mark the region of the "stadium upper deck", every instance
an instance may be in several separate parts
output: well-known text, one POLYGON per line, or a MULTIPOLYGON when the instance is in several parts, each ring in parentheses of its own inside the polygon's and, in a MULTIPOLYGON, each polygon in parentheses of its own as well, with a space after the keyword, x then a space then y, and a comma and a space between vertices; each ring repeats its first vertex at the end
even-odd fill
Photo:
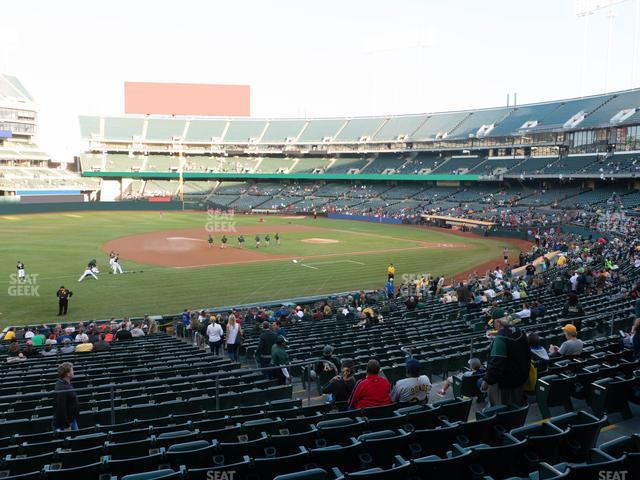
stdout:
POLYGON ((80 116, 81 137, 96 144, 113 142, 155 144, 177 144, 199 146, 218 144, 227 145, 256 145, 371 144, 399 144, 455 142, 455 147, 468 140, 493 139, 493 143, 499 143, 501 138, 520 139, 522 143, 533 143, 525 138, 542 134, 563 134, 578 131, 616 128, 640 124, 640 89, 588 97, 517 106, 412 115, 346 118, 296 119, 196 118, 142 117, 110 117, 80 116))

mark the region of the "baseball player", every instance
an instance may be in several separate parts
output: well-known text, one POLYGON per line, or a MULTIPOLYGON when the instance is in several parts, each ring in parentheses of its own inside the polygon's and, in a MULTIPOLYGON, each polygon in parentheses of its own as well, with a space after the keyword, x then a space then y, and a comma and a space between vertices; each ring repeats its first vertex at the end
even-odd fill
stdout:
POLYGON ((214 240, 211 234, 210 233, 207 240, 208 244, 208 247, 211 248, 213 246, 214 242, 214 240))
POLYGON ((260 244, 260 236, 257 234, 256 233, 255 240, 256 244, 256 248, 259 248, 260 244))
POLYGON ((98 280, 96 273, 100 273, 95 262, 95 260, 91 260, 87 266, 84 272, 79 279, 78 282, 82 282, 86 277, 91 276, 95 279, 98 280))
POLYGON ((276 232, 274 237, 276 242, 276 245, 280 245, 280 237, 278 232, 276 232))
POLYGON ((226 244, 228 240, 228 238, 223 233, 223 237, 221 239, 221 243, 220 248, 222 249, 226 248, 226 244))
POLYGON ((241 250, 245 241, 245 239, 244 237, 241 233, 238 238, 238 245, 241 250))
POLYGON ((112 260, 111 265, 113 271, 113 275, 118 273, 123 274, 123 271, 121 266, 119 263, 119 255, 117 254, 116 253, 112 260))
POLYGON ((19 260, 18 260, 17 264, 17 268, 18 280, 21 281, 25 281, 25 267, 23 263, 19 260))
POLYGON ((267 234, 265 236, 265 246, 270 246, 270 236, 271 235, 267 234))

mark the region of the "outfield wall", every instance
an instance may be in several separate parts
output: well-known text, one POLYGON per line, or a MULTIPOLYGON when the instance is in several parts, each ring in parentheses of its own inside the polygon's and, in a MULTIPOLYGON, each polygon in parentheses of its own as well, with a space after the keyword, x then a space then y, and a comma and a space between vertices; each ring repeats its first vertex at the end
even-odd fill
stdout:
POLYGON ((71 212, 74 211, 157 211, 182 210, 182 203, 175 201, 165 202, 133 201, 120 201, 118 202, 81 202, 59 203, 24 204, 16 203, 0 203, 0 214, 8 215, 13 214, 42 213, 71 212))

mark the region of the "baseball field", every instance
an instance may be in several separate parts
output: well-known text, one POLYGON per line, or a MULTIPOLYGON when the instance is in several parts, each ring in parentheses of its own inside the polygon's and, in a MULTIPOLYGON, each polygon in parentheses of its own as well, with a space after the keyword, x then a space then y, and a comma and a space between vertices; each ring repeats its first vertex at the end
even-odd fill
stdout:
MULTIPOLYGON (((415 227, 318 218, 238 215, 213 215, 199 212, 84 212, 0 216, 0 277, 4 284, 0 296, 0 325, 53 322, 57 319, 56 289, 63 285, 73 291, 66 320, 88 320, 131 315, 176 313, 186 308, 212 307, 264 301, 358 289, 382 288, 386 281, 386 267, 392 261, 396 267, 396 283, 409 276, 423 273, 451 276, 464 274, 477 268, 481 271, 500 259, 507 240, 483 238, 415 227), (98 279, 78 280, 90 259, 98 260, 98 279), (124 274, 109 274, 108 252, 117 251, 124 274), (25 263, 26 278, 21 282, 16 275, 16 261, 25 263), (241 234, 246 239, 241 249, 237 239, 241 234), (222 235, 227 236, 226 248, 221 248, 222 235), (256 248, 256 235, 260 237, 260 247, 256 248), (269 246, 264 240, 267 234, 271 237, 269 246), (276 232, 280 238, 280 244, 275 243, 276 232), (214 242, 208 243, 210 233, 214 242)), ((518 255, 517 242, 509 241, 512 258, 518 255)))

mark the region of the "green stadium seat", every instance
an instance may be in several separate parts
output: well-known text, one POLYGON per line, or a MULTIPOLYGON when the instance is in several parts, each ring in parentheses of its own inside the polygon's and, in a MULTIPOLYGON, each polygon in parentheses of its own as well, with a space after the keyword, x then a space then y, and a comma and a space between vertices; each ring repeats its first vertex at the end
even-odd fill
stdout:
POLYGON ((169 469, 163 469, 159 470, 142 473, 132 474, 124 476, 121 480, 166 480, 181 479, 185 476, 182 471, 176 471, 169 469))
POLYGON ((571 412, 551 418, 549 422, 562 429, 569 428, 569 435, 563 441, 560 446, 561 457, 571 462, 581 462, 585 461, 590 450, 596 446, 596 445, 601 428, 607 423, 607 417, 598 418, 582 410, 577 412, 571 412))
POLYGON ((544 376, 537 379, 536 386, 536 399, 543 418, 549 418, 551 415, 551 407, 563 406, 566 411, 573 411, 573 406, 571 399, 571 387, 573 378, 562 375, 553 374, 544 376))
POLYGON ((274 480, 329 480, 329 475, 326 470, 317 468, 310 469, 298 472, 294 472, 289 474, 279 475, 274 478, 274 480))
POLYGON ((518 439, 527 441, 527 453, 529 462, 535 464, 541 461, 553 463, 557 461, 559 457, 560 446, 567 441, 569 434, 569 428, 564 430, 556 426, 550 422, 546 422, 539 424, 532 424, 511 430, 509 434, 518 439))

